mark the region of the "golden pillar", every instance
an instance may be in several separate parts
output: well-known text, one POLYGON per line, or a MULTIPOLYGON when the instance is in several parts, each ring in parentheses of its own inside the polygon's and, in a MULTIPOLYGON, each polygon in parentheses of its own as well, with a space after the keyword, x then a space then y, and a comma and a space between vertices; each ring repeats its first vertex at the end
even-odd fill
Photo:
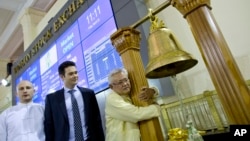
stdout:
POLYGON ((211 11, 210 0, 172 0, 171 4, 178 9, 180 13, 182 13, 184 17, 187 21, 190 26, 192 32, 198 45, 199 49, 201 53, 206 66, 210 74, 212 80, 222 104, 228 116, 230 124, 250 124, 250 114, 249 110, 250 104, 250 96, 249 89, 246 84, 233 57, 223 36, 213 16, 211 11))
MULTIPOLYGON (((145 74, 144 68, 140 54, 140 40, 141 42, 140 32, 134 29, 135 28, 125 27, 127 28, 122 28, 117 30, 114 34, 111 35, 111 39, 112 43, 121 57, 125 68, 127 69, 129 73, 129 77, 131 80, 132 91, 131 92, 131 97, 134 104, 140 106, 145 106, 148 104, 147 103, 139 101, 138 99, 138 95, 141 87, 144 86, 148 86, 148 83, 145 74)), ((159 118, 153 118, 153 119, 140 122, 139 125, 142 138, 143 141, 162 141, 164 140, 160 125, 158 119, 159 118)))

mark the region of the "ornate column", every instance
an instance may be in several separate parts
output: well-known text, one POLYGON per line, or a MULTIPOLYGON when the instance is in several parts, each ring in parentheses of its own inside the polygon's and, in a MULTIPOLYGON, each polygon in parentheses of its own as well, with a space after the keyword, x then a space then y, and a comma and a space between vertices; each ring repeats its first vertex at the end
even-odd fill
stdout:
MULTIPOLYGON (((121 57, 125 68, 127 69, 129 73, 129 77, 131 80, 132 89, 131 94, 132 101, 133 101, 135 105, 141 106, 145 106, 148 104, 147 103, 139 101, 137 97, 138 97, 139 91, 142 86, 148 86, 148 83, 145 74, 144 68, 140 54, 140 43, 141 39, 140 36, 140 32, 132 28, 128 27, 126 28, 118 29, 115 33, 111 35, 111 39, 112 43, 121 57)), ((159 118, 153 118, 155 119, 140 122, 139 125, 140 125, 140 129, 143 141, 164 141, 163 136, 160 125, 158 119, 159 118)))
POLYGON ((31 8, 29 8, 24 11, 24 12, 19 18, 20 24, 22 25, 24 40, 24 49, 25 51, 28 47, 33 41, 37 35, 36 28, 36 26, 44 16, 47 13, 31 8))
POLYGON ((192 32, 198 45, 198 46, 210 75, 222 104, 228 116, 230 124, 250 124, 250 114, 249 110, 250 104, 250 95, 249 90, 235 61, 221 32, 215 20, 211 11, 210 0, 172 0, 171 4, 179 10, 187 21, 190 26, 192 32))

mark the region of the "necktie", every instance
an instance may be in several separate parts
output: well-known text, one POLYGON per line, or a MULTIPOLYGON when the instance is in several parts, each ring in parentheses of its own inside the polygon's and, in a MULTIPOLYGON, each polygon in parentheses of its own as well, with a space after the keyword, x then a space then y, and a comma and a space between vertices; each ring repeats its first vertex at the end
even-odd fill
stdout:
POLYGON ((84 141, 83 137, 83 133, 81 121, 79 110, 78 105, 76 99, 74 95, 75 90, 69 90, 69 92, 71 95, 72 108, 73 114, 74 124, 75 140, 76 141, 84 141))

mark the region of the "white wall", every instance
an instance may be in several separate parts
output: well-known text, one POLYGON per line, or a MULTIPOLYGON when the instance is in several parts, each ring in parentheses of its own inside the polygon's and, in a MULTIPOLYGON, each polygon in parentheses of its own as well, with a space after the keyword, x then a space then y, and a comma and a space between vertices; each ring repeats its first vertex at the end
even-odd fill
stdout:
POLYGON ((46 27, 48 23, 51 19, 52 18, 55 16, 64 5, 67 1, 68 0, 57 0, 55 3, 47 13, 44 17, 39 23, 36 28, 38 29, 36 30, 38 34, 42 32, 42 30, 46 27))
POLYGON ((12 105, 12 98, 11 91, 12 87, 10 86, 8 87, 0 86, 1 87, 0 90, 1 88, 0 99, 0 115, 2 111, 3 111, 8 107, 12 105))

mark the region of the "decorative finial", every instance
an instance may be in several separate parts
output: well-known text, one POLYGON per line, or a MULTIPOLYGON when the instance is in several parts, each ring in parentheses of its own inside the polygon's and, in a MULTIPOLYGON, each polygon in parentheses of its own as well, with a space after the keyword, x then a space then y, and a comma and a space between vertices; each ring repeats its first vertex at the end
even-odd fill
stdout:
POLYGON ((149 15, 151 24, 150 28, 150 32, 154 32, 153 31, 161 28, 165 28, 166 27, 163 21, 161 19, 158 23, 159 18, 158 20, 158 17, 154 16, 152 13, 152 9, 149 9, 149 15))

